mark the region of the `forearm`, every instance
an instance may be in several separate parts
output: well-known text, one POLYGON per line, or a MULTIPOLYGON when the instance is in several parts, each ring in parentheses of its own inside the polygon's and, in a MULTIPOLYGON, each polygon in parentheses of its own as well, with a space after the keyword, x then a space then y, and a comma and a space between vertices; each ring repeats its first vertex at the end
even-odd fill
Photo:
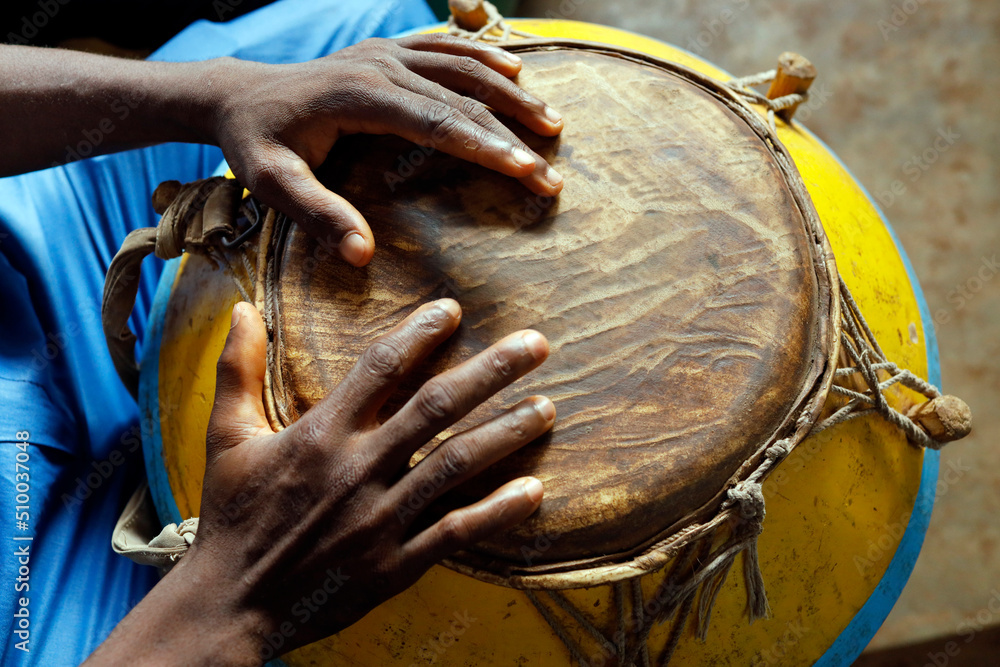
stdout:
POLYGON ((170 141, 198 143, 215 143, 214 119, 223 79, 220 70, 225 69, 225 60, 185 63, 169 63, 128 60, 62 50, 2 45, 0 51, 0 130, 5 145, 0 154, 0 177, 20 173, 110 152, 170 141))

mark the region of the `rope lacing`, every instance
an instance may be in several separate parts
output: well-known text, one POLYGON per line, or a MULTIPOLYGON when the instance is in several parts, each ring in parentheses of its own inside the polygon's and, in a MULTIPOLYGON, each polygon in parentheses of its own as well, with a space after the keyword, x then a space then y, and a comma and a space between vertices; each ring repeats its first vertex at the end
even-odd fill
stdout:
POLYGON ((831 387, 831 392, 849 398, 848 402, 827 418, 817 423, 810 432, 810 436, 816 434, 834 425, 871 414, 878 414, 902 430, 911 442, 922 447, 938 450, 946 443, 936 440, 906 415, 895 409, 885 400, 884 391, 897 383, 931 399, 942 396, 938 388, 904 368, 887 360, 873 333, 842 278, 840 282, 841 304, 841 347, 855 365, 838 369, 835 373, 835 380, 860 375, 868 387, 863 393, 835 383, 831 387), (879 372, 887 374, 888 379, 879 380, 879 372))
POLYGON ((454 15, 449 16, 447 27, 450 34, 474 40, 497 42, 508 42, 512 35, 527 38, 538 37, 531 33, 515 29, 504 21, 504 18, 493 4, 489 2, 483 2, 483 6, 489 19, 486 25, 476 31, 469 31, 458 25, 454 15), (500 34, 494 34, 493 30, 499 30, 500 34))
POLYGON ((805 102, 808 98, 808 92, 802 93, 794 93, 771 99, 752 87, 772 82, 778 74, 775 68, 756 74, 732 79, 724 84, 738 94, 752 103, 762 105, 767 108, 767 118, 772 131, 777 131, 774 118, 777 111, 805 102))

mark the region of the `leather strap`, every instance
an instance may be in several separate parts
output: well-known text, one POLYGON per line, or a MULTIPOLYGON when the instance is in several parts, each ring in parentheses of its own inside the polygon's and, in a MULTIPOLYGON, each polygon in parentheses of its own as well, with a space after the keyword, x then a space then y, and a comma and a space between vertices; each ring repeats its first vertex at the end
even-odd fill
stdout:
POLYGON ((109 267, 103 296, 102 320, 109 351, 119 376, 133 397, 138 397, 139 366, 134 355, 136 338, 128 321, 134 307, 139 283, 138 278, 142 260, 152 253, 163 259, 178 257, 185 251, 209 254, 227 238, 232 239, 236 232, 235 222, 243 188, 237 181, 219 176, 182 185, 173 180, 161 184, 153 196, 154 205, 163 214, 158 227, 137 229, 128 235, 109 267))
POLYGON ((122 555, 140 564, 156 566, 167 572, 187 552, 195 537, 198 526, 198 518, 191 518, 179 524, 170 523, 161 530, 157 529, 159 522, 149 491, 148 483, 143 482, 130 499, 116 525, 112 537, 112 547, 115 553, 122 555))

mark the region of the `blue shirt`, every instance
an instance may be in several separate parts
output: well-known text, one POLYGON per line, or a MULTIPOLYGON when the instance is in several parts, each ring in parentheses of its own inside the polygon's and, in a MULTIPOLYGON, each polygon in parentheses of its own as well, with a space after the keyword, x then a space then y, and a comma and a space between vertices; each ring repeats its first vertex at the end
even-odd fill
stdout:
MULTIPOLYGON (((162 180, 190 181, 212 175, 223 159, 217 147, 168 144, 87 160, 0 180, 0 536, 0 653, 3 665, 76 665, 84 659, 157 581, 155 569, 134 564, 110 551, 111 531, 124 504, 144 474, 137 407, 114 372, 101 331, 100 312, 104 275, 127 232, 158 222, 149 202, 152 191, 162 180)), ((435 21, 425 2, 409 0, 282 0, 227 23, 197 22, 152 55, 151 60, 190 61, 226 55, 264 62, 298 62, 317 58, 371 36, 390 36, 435 21)), ((162 262, 152 257, 144 262, 132 327, 141 342, 162 262)), ((80 142, 66 148, 69 156, 88 154, 100 128, 80 128, 80 142)), ((108 106, 111 125, 127 117, 129 100, 108 106)))

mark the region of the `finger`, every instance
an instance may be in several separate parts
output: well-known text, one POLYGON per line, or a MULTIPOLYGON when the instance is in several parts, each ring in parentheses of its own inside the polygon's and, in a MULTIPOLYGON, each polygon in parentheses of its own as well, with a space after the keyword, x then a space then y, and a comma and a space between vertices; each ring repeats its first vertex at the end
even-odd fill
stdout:
POLYGON ((467 95, 505 115, 514 118, 534 132, 544 136, 556 136, 563 128, 563 119, 557 111, 510 80, 474 58, 466 56, 459 57, 434 53, 415 52, 403 60, 409 70, 454 92, 467 95))
MULTIPOLYGON (((419 78, 408 82, 414 92, 420 93, 433 100, 441 100, 453 108, 461 111, 464 115, 482 128, 482 130, 505 141, 520 143, 520 139, 507 127, 496 118, 486 106, 472 99, 458 94, 430 80, 419 78)), ((535 161, 535 169, 529 174, 519 178, 520 182, 537 194, 553 197, 561 191, 563 184, 563 177, 540 156, 525 146, 527 152, 535 161)), ((481 150, 480 142, 473 139, 464 141, 462 148, 466 154, 458 156, 472 161, 467 154, 481 150)))
MULTIPOLYGON (((488 130, 471 119, 459 108, 439 99, 434 99, 397 87, 393 93, 374 113, 372 127, 380 127, 384 132, 396 134, 415 143, 439 149, 449 154, 481 165, 512 177, 520 178, 532 174, 543 160, 506 127, 503 132, 488 130)), ((471 105, 479 105, 475 101, 463 98, 471 105)))
POLYGON ((414 510, 413 512, 396 512, 404 523, 410 523, 418 511, 451 489, 478 474, 494 463, 539 437, 553 426, 556 414, 553 403, 545 396, 536 396, 525 400, 497 417, 446 440, 411 470, 407 472, 387 496, 388 502, 414 510))
POLYGON ((246 185, 263 203, 288 215, 314 237, 321 239, 331 237, 332 242, 337 244, 343 259, 355 266, 364 266, 369 262, 374 251, 373 235, 363 216, 347 200, 324 187, 315 176, 307 163, 287 146, 272 145, 262 152, 255 163, 244 167, 246 185))
POLYGON ((420 447, 441 431, 456 422, 485 400, 542 363, 548 354, 548 344, 544 336, 535 331, 528 330, 512 334, 458 366, 427 381, 406 404, 381 427, 379 441, 384 450, 377 454, 384 457, 392 467, 400 466, 420 447))
POLYGON ((508 77, 512 77, 518 74, 522 66, 522 59, 516 55, 499 47, 454 36, 439 33, 430 35, 416 35, 398 40, 399 45, 415 51, 434 52, 456 56, 473 58, 494 70, 508 77))
POLYGON ((305 415, 298 423, 318 434, 317 440, 326 441, 334 436, 337 425, 344 424, 356 429, 374 423, 379 409, 403 379, 458 327, 461 317, 460 305, 452 299, 442 299, 420 307, 399 324, 368 347, 335 390, 305 415))
POLYGON ((470 506, 450 512, 437 522, 412 538, 403 548, 404 558, 417 566, 425 569, 460 550, 465 549, 496 533, 519 523, 532 514, 538 508, 543 496, 543 488, 541 482, 531 476, 511 481, 498 489, 488 497, 470 506))
POLYGON ((252 304, 241 302, 235 305, 232 312, 231 328, 218 361, 215 399, 210 418, 206 442, 208 459, 212 460, 224 450, 236 445, 266 429, 270 432, 262 401, 264 384, 266 357, 266 329, 260 314, 252 304))

